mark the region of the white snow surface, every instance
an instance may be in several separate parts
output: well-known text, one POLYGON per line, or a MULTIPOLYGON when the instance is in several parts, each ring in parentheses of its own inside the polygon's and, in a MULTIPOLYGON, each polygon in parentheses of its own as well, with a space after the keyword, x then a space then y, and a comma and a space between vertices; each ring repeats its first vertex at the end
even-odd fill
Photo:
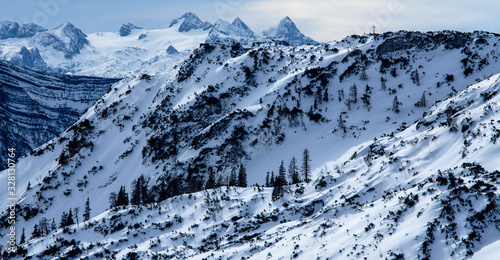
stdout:
MULTIPOLYGON (((77 255, 91 259, 129 259, 136 254, 142 258, 173 259, 381 259, 466 259, 472 255, 478 259, 489 259, 498 253, 499 219, 497 178, 499 146, 496 140, 500 136, 499 91, 498 36, 476 32, 472 37, 486 39, 488 45, 468 44, 467 50, 477 55, 476 61, 486 59, 488 64, 465 76, 462 60, 473 55, 464 54, 464 49, 439 46, 425 50, 412 49, 386 54, 387 59, 406 58, 407 62, 393 64, 396 74, 380 73, 382 61, 372 55, 384 41, 382 37, 350 38, 320 46, 293 47, 270 43, 262 44, 233 55, 230 47, 220 44, 212 45, 213 49, 200 48, 177 70, 166 70, 148 80, 129 77, 120 82, 85 114, 75 126, 88 121, 94 127, 84 139, 93 143, 92 148, 84 147, 70 158, 67 164, 58 163, 61 154, 67 153, 68 140, 81 138, 78 128, 72 128, 38 149, 41 154, 24 157, 17 164, 21 207, 39 208, 38 216, 18 220, 29 238, 34 225, 43 217, 59 221, 61 212, 77 207, 82 211, 86 198, 91 199, 92 219, 64 230, 59 228, 40 238, 30 239, 23 245, 33 258, 50 259, 63 256, 78 247, 83 250, 77 255), (247 188, 223 187, 176 196, 158 203, 109 209, 106 196, 124 186, 129 190, 132 181, 144 173, 152 188, 163 176, 188 175, 182 165, 195 165, 197 159, 218 170, 216 175, 225 181, 234 165, 217 164, 226 154, 213 152, 207 161, 201 154, 217 150, 230 140, 233 129, 242 125, 247 133, 241 144, 246 154, 238 160, 247 168, 249 184, 263 185, 266 171, 276 171, 282 160, 287 166, 293 155, 300 161, 302 152, 307 147, 313 161, 312 182, 286 186, 287 193, 275 202, 271 198, 272 188, 251 187, 247 188), (176 126, 185 133, 176 141, 178 153, 155 161, 142 150, 151 138, 159 136, 166 139, 159 150, 166 150, 172 142, 168 133, 173 114, 183 118, 176 126), (205 112, 197 106, 206 96, 217 97, 223 105, 220 112, 205 112), (364 55, 371 63, 365 66, 367 79, 361 79, 359 71, 350 76, 348 72, 364 55), (353 83, 357 86, 358 97, 348 110, 345 100, 353 83), (327 100, 314 98, 314 93, 319 86, 329 89, 327 100), (371 93, 369 109, 361 100, 367 84, 371 93), (54 255, 44 255, 49 246, 60 246, 65 250, 54 255), (285 107, 290 110, 295 107, 303 111, 294 119, 284 111, 285 107), (425 91, 426 104, 423 108, 415 106, 425 91), (395 95, 400 103, 398 114, 392 110, 395 95), (307 116, 308 110, 322 117, 316 122, 307 116), (416 69, 419 74, 419 85, 410 76, 416 69), (322 72, 328 79, 326 84, 318 84, 322 72), (381 77, 387 79, 387 89, 381 90, 381 77), (341 114, 347 131, 342 130, 338 121, 341 114), (73 239, 78 242, 74 245, 66 246, 60 244, 73 239), (253 76, 245 76, 245 67, 251 68, 253 76), (197 122, 188 121, 188 116, 199 118, 197 122), (161 120, 153 124, 146 123, 155 118, 161 120), (228 123, 221 131, 218 126, 228 123)), ((103 34, 88 37, 99 49, 108 50, 104 38, 115 36, 103 34)), ((0 181, 5 184, 7 176, 5 171, 0 174, 0 181)), ((133 30, 132 38, 145 31, 133 30)), ((3 198, 0 207, 5 209, 7 200, 3 198)))

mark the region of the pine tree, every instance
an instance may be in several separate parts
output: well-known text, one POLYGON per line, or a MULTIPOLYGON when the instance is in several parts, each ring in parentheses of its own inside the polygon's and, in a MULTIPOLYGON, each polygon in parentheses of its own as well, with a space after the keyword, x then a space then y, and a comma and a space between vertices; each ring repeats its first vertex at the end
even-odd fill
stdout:
POLYGON ((354 84, 350 87, 349 92, 349 98, 352 103, 357 103, 357 86, 354 84))
POLYGON ((399 108, 399 104, 397 96, 396 95, 393 101, 392 111, 396 113, 399 113, 400 112, 399 108))
POLYGON ((289 176, 291 180, 291 183, 294 184, 300 183, 301 179, 300 181, 299 173, 297 167, 297 161, 294 156, 292 158, 289 165, 289 176))
POLYGON ((79 225, 79 217, 78 216, 79 212, 79 208, 77 206, 75 209, 75 214, 76 224, 79 225))
POLYGON ((116 206, 125 206, 129 204, 128 194, 126 192, 125 186, 121 186, 120 189, 119 193, 118 193, 116 202, 116 206))
POLYGON ((72 210, 71 207, 67 215, 67 226, 75 224, 73 216, 72 210))
POLYGON ((426 107, 426 95, 425 97, 426 92, 424 91, 421 98, 415 105, 417 107, 426 107))
POLYGON ((338 120, 338 125, 340 130, 342 130, 344 134, 347 133, 347 129, 344 122, 342 115, 341 113, 338 120))
POLYGON ((34 225, 34 230, 33 230, 31 238, 35 238, 40 237, 40 234, 39 229, 37 224, 34 225))
POLYGON ((416 85, 419 86, 420 86, 420 77, 418 69, 414 71, 411 74, 411 78, 416 85))
POLYGON ((271 174, 270 183, 270 187, 274 187, 275 185, 276 180, 275 179, 274 173, 272 170, 271 174))
POLYGON ((66 213, 66 212, 63 211, 61 215, 60 227, 66 227, 68 224, 68 217, 66 213))
POLYGON ((381 90, 384 91, 387 89, 386 83, 387 81, 385 78, 381 77, 381 90))
POLYGON ((317 104, 322 104, 323 98, 323 96, 322 89, 319 87, 318 86, 315 97, 315 102, 319 103, 317 104))
POLYGON ((360 78, 360 80, 365 81, 369 80, 368 79, 368 77, 366 73, 366 69, 364 66, 361 71, 360 78))
POLYGON ((371 89, 369 85, 366 85, 365 92, 362 96, 361 99, 365 108, 369 111, 371 110, 371 104, 370 99, 371 89))
POLYGON ((275 200, 279 199, 280 198, 284 195, 284 186, 287 185, 286 176, 286 170, 284 166, 284 162, 282 161, 278 171, 279 173, 275 180, 274 187, 272 194, 272 199, 275 200))
POLYGON ((131 185, 132 186, 132 190, 131 194, 130 203, 132 205, 141 205, 142 203, 142 185, 140 182, 140 180, 134 180, 131 185))
POLYGON ((230 175, 228 186, 236 186, 238 183, 236 172, 237 171, 233 168, 230 175))
POLYGON ((325 88, 324 94, 323 97, 323 101, 326 103, 330 102, 329 101, 329 97, 328 88, 325 88))
POLYGON ((241 163, 238 175, 238 186, 241 187, 247 187, 247 175, 246 170, 243 165, 241 163))
POLYGON ((52 220, 51 227, 51 231, 53 231, 57 229, 57 225, 54 217, 52 220))
POLYGON ((140 175, 142 176, 139 176, 138 180, 141 185, 141 200, 143 204, 146 204, 152 202, 151 199, 151 197, 148 192, 148 183, 145 178, 143 174, 140 175))
POLYGON ((311 163, 311 161, 308 149, 305 149, 303 152, 302 166, 302 170, 304 177, 304 181, 308 183, 309 182, 310 182, 311 163))
POLYGON ((43 217, 39 220, 38 227, 39 231, 41 236, 48 234, 50 232, 49 227, 49 220, 44 217, 43 217))
POLYGON ((86 200, 83 216, 83 220, 84 222, 90 220, 91 212, 90 203, 89 198, 87 198, 87 202, 86 200))
POLYGON ((110 203, 110 208, 116 207, 117 205, 117 194, 115 192, 111 192, 108 199, 109 205, 110 203))
POLYGON ((205 189, 212 189, 216 187, 215 174, 211 166, 210 168, 209 166, 208 170, 209 176, 207 181, 205 185, 205 189))
POLYGON ((270 174, 268 170, 266 176, 265 185, 266 187, 270 187, 270 174))
POLYGON ((282 160, 279 168, 278 183, 279 183, 278 185, 284 186, 282 185, 287 185, 286 174, 286 169, 282 160))
POLYGON ((25 228, 23 227, 21 236, 19 244, 24 244, 26 242, 25 233, 25 228))
POLYGON ((339 102, 343 101, 341 100, 344 99, 344 90, 342 89, 340 90, 338 90, 338 96, 339 102))

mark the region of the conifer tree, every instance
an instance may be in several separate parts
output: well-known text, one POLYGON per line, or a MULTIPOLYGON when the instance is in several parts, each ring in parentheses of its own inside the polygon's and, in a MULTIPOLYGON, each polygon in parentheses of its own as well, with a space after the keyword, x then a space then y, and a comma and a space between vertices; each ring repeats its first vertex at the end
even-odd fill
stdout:
POLYGON ((396 95, 393 101, 392 111, 396 113, 399 113, 400 112, 399 108, 399 104, 397 96, 396 95))
POLYGON ((238 178, 238 186, 241 187, 247 187, 247 175, 246 170, 243 165, 244 164, 241 164, 239 169, 238 178))
POLYGON ((300 183, 301 179, 300 181, 299 172, 297 166, 297 161, 294 156, 291 160, 290 162, 288 172, 289 170, 289 176, 291 180, 291 183, 294 184, 300 183))
POLYGON ((26 242, 25 233, 25 228, 23 227, 21 236, 19 244, 24 244, 26 242))
POLYGON ((120 190, 117 196, 116 202, 116 206, 124 206, 129 204, 128 194, 126 192, 125 186, 121 186, 120 189, 120 190))
POLYGON ((85 204, 83 216, 83 220, 84 222, 90 220, 91 212, 89 197, 88 197, 85 204))
POLYGON ((340 130, 342 130, 344 134, 347 133, 347 127, 346 127, 341 113, 338 120, 338 125, 340 130))
POLYGON ((350 88, 349 91, 349 100, 353 103, 357 103, 357 87, 354 83, 350 88))
POLYGON ((324 93, 323 97, 323 101, 326 103, 328 103, 329 99, 328 87, 327 89, 326 87, 324 93))
POLYGON ((35 224, 34 226, 34 230, 33 230, 31 238, 35 238, 40 237, 40 233, 39 231, 38 224, 35 224))
POLYGON ((110 203, 110 208, 116 207, 117 205, 117 194, 115 192, 111 192, 108 199, 109 205, 110 203))
POLYGON ((209 166, 208 170, 209 176, 207 181, 205 185, 205 189, 212 189, 216 187, 215 173, 214 172, 211 166, 210 168, 209 166))
POLYGON ((61 215, 60 227, 66 227, 68 224, 67 225, 68 221, 68 214, 67 216, 66 212, 63 211, 61 215))
POLYGON ((236 186, 238 183, 236 172, 237 171, 233 168, 230 175, 228 186, 236 186))
POLYGON ((73 215, 71 207, 67 215, 67 226, 75 224, 73 215))
POLYGON ((286 174, 286 169, 282 160, 279 168, 278 183, 278 185, 283 186, 283 185, 287 185, 286 174))
POLYGON ((284 186, 287 185, 286 176, 286 170, 284 166, 284 162, 282 161, 280 166, 279 168, 278 175, 275 180, 272 195, 272 199, 275 200, 279 199, 280 198, 284 195, 284 186))
POLYGON ((381 77, 381 90, 384 91, 387 89, 386 83, 387 81, 385 78, 381 77))
POLYGON ((57 225, 54 217, 52 220, 51 227, 51 231, 53 231, 57 229, 57 225))
POLYGON ((365 108, 369 111, 371 110, 371 103, 370 99, 371 89, 369 85, 366 85, 365 92, 362 96, 361 99, 365 108))
POLYGON ((308 149, 305 149, 303 152, 302 166, 302 170, 304 177, 304 181, 308 183, 309 182, 310 182, 311 163, 310 155, 308 149))
POLYGON ((77 206, 75 209, 75 214, 76 224, 79 225, 79 217, 78 216, 79 212, 79 208, 77 206))

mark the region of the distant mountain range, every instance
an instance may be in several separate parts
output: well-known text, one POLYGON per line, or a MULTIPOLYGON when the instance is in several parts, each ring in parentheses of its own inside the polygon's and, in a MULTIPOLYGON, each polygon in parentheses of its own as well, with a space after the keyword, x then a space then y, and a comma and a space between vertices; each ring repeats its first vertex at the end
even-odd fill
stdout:
POLYGON ((317 44, 319 43, 302 34, 289 17, 284 18, 278 25, 258 34, 254 33, 240 18, 236 18, 232 24, 219 19, 215 24, 201 21, 197 15, 189 12, 180 17, 172 20, 168 28, 148 30, 130 23, 124 24, 117 33, 96 33, 88 35, 70 23, 65 23, 51 30, 32 24, 20 25, 14 22, 0 22, 0 58, 20 66, 52 72, 111 77, 121 77, 143 73, 156 73, 172 67, 188 57, 190 52, 204 42, 211 43, 219 41, 232 41, 247 45, 257 42, 271 41, 276 40, 286 42, 291 45, 317 44), (169 46, 178 49, 179 53, 168 50, 169 46))

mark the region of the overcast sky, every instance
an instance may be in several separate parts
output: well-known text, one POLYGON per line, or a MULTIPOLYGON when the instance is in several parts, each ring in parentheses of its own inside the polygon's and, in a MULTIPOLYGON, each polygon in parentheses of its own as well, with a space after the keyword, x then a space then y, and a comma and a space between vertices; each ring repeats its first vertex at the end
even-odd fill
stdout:
POLYGON ((68 21, 87 33, 110 31, 117 31, 122 24, 128 22, 147 28, 166 28, 172 19, 178 17, 188 11, 195 12, 203 21, 215 22, 218 18, 231 21, 238 16, 258 33, 276 24, 285 16, 289 16, 303 33, 319 41, 338 40, 348 35, 372 31, 371 27, 375 24, 377 32, 404 30, 417 30, 422 31, 450 29, 464 31, 483 30, 500 33, 500 19, 498 13, 500 9, 500 0, 478 0, 474 1, 456 0, 294 0, 279 1, 275 0, 108 0, 0 0, 0 20, 9 20, 21 23, 32 22, 51 28, 68 21))

